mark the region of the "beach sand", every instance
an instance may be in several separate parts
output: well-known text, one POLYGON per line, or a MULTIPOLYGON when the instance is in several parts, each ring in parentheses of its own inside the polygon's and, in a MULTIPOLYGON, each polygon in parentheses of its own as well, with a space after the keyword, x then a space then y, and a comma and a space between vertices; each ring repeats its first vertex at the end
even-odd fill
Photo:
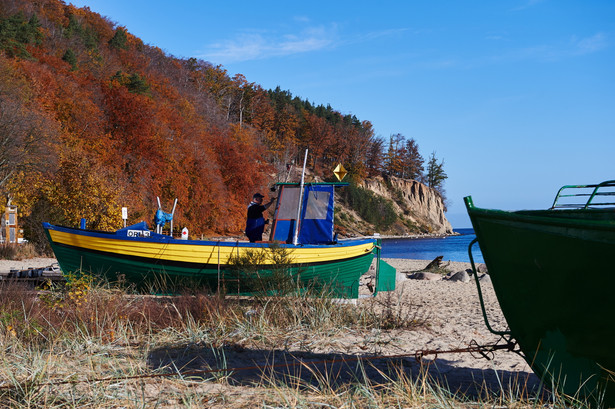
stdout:
MULTIPOLYGON (((408 350, 426 349, 443 351, 467 347, 474 341, 480 345, 491 345, 497 343, 500 337, 489 332, 485 324, 474 279, 467 283, 447 281, 414 280, 406 278, 406 272, 418 271, 424 268, 430 261, 399 259, 384 259, 397 269, 397 287, 395 293, 417 306, 427 317, 429 328, 403 333, 399 342, 408 350)), ((492 359, 478 358, 476 354, 463 353, 439 354, 430 370, 434 376, 441 376, 454 389, 468 390, 469 392, 483 384, 492 392, 504 389, 513 381, 527 388, 528 394, 537 391, 539 387, 539 381, 523 358, 515 353, 502 350, 493 352, 492 359)), ((501 311, 490 280, 485 280, 480 282, 489 322, 494 330, 507 330, 506 321, 501 311)), ((452 262, 445 268, 453 273, 471 268, 470 263, 452 262)))
POLYGON ((9 273, 11 269, 24 270, 30 268, 36 268, 45 267, 57 262, 55 258, 51 258, 39 257, 41 258, 36 258, 20 260, 0 260, 0 275, 5 275, 9 273))
MULTIPOLYGON (((450 392, 468 396, 498 394, 511 388, 520 387, 533 395, 539 388, 539 381, 522 357, 515 353, 503 350, 493 352, 489 361, 478 354, 445 352, 468 347, 474 342, 480 345, 491 345, 498 342, 499 337, 489 332, 484 322, 474 280, 466 283, 439 280, 435 281, 407 279, 407 273, 422 270, 430 261, 401 259, 384 259, 397 269, 397 289, 391 293, 380 293, 377 299, 387 301, 398 313, 411 315, 425 324, 413 329, 373 330, 366 335, 352 331, 316 342, 309 347, 288 345, 275 352, 278 361, 296 359, 316 361, 340 357, 352 359, 358 356, 396 356, 396 358, 380 358, 366 361, 365 366, 368 377, 382 380, 381 375, 394 366, 401 366, 414 377, 427 373, 438 382, 447 385, 450 392), (439 351, 438 355, 428 354, 419 362, 414 354, 421 351, 439 351)), ((486 280, 481 285, 488 315, 492 327, 497 330, 506 330, 506 322, 501 312, 490 281, 486 280)), ((272 351, 247 350, 228 352, 228 367, 241 367, 247 363, 261 365, 271 361, 272 351)), ((0 260, 0 273, 8 273, 9 269, 47 266, 56 261, 52 258, 40 258, 20 261, 0 260)), ((150 367, 155 368, 170 364, 178 365, 174 351, 167 350, 159 352, 166 357, 160 361, 155 353, 150 356, 150 367)), ((245 385, 253 382, 257 374, 248 372, 238 372, 233 377, 236 385, 245 385)), ((446 268, 454 273, 471 267, 469 263, 451 262, 446 268)), ((209 353, 209 348, 194 352, 200 361, 209 353)), ((370 302, 371 297, 358 299, 357 303, 370 302)), ((361 291, 364 295, 368 293, 366 286, 362 284, 361 291)))
MULTIPOLYGON (((268 379, 274 377, 281 382, 300 379, 304 385, 317 382, 314 372, 336 385, 349 384, 362 380, 365 375, 372 385, 389 383, 391 379, 397 379, 400 370, 420 383, 424 380, 430 385, 443 387, 458 399, 483 399, 497 396, 534 397, 540 393, 540 383, 523 358, 514 352, 499 350, 489 355, 490 359, 466 352, 447 353, 449 351, 467 348, 474 342, 479 345, 494 345, 501 338, 489 332, 485 326, 474 281, 465 283, 449 281, 421 281, 407 278, 405 273, 422 270, 430 261, 399 259, 384 259, 398 270, 395 292, 379 294, 375 299, 369 295, 367 274, 361 279, 360 297, 355 304, 368 309, 375 304, 379 309, 388 304, 394 315, 410 317, 423 324, 413 328, 393 329, 373 329, 367 333, 348 329, 330 335, 300 334, 289 334, 283 345, 274 350, 225 348, 226 365, 232 368, 240 368, 250 364, 261 367, 276 363, 311 362, 310 369, 294 366, 276 368, 275 374, 267 373, 268 379), (425 352, 423 359, 416 360, 416 353, 425 352), (357 362, 358 357, 364 359, 361 366, 357 362)), ((186 356, 185 349, 155 351, 151 358, 155 369, 173 365, 180 367, 186 363, 188 369, 202 369, 206 362, 213 362, 215 358, 208 347, 196 349, 186 356)), ((489 281, 482 285, 488 315, 492 326, 497 330, 506 330, 506 324, 489 281)), ((233 372, 232 384, 238 387, 257 384, 261 381, 262 370, 233 372)), ((469 263, 452 262, 446 268, 453 272, 462 271, 470 267, 469 263)))

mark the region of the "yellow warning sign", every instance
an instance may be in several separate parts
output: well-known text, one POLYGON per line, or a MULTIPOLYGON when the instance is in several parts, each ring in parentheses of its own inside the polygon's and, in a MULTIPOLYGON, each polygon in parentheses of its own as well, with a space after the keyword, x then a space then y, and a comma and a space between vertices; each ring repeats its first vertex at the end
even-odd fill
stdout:
POLYGON ((342 181, 345 176, 346 176, 347 172, 346 170, 341 163, 337 165, 333 172, 335 174, 339 181, 342 181))

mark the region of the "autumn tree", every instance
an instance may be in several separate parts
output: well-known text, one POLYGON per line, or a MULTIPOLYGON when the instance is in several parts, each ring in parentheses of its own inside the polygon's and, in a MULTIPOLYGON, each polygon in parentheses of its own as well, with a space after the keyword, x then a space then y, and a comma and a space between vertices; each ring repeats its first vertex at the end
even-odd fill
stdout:
POLYGON ((325 119, 312 114, 306 114, 304 132, 302 140, 304 147, 309 149, 312 168, 318 171, 327 165, 328 161, 326 155, 331 153, 335 144, 337 136, 333 127, 329 126, 325 119))
POLYGON ((250 102, 249 108, 251 121, 250 122, 253 127, 259 132, 260 132, 264 141, 273 141, 275 133, 274 129, 275 121, 275 112, 267 93, 259 86, 255 84, 255 93, 250 102))
MULTIPOLYGON (((346 116, 344 122, 337 127, 340 133, 337 139, 338 143, 338 152, 344 152, 341 156, 342 161, 347 164, 347 169, 351 176, 356 180, 363 180, 368 174, 366 159, 371 146, 371 142, 374 137, 372 125, 369 121, 364 121, 360 123, 355 122, 356 117, 352 117, 346 116)), ((334 166, 335 158, 331 158, 330 167, 334 166)))
POLYGON ((26 171, 38 169, 52 163, 51 152, 51 147, 57 137, 57 130, 55 124, 33 103, 28 106, 23 102, 28 91, 23 85, 19 85, 20 81, 15 77, 16 73, 12 70, 5 59, 0 56, 0 189, 18 171, 26 171))
POLYGON ((402 156, 404 145, 404 136, 398 133, 390 135, 389 140, 389 144, 387 152, 385 156, 385 170, 388 175, 397 176, 401 174, 402 168, 402 156))
POLYGON ((406 140, 404 136, 398 133, 390 136, 388 150, 385 156, 385 170, 387 174, 406 179, 421 179, 423 174, 424 169, 423 165, 424 161, 420 154, 418 145, 413 138, 406 140))
POLYGON ((385 141, 380 137, 376 137, 371 140, 367 151, 366 160, 366 165, 368 176, 375 176, 380 175, 384 168, 384 154, 383 149, 385 141))
POLYGON ((67 225, 78 226, 81 218, 86 218, 89 228, 104 230, 112 230, 121 227, 121 204, 122 189, 116 175, 95 159, 86 156, 76 150, 61 160, 58 171, 48 185, 43 188, 45 197, 57 210, 62 223, 67 225))
POLYGON ((255 84, 248 82, 243 74, 236 74, 232 79, 232 84, 233 88, 229 94, 229 101, 227 118, 233 122, 239 123, 240 127, 243 125, 245 114, 250 112, 249 108, 251 100, 256 94, 255 84))
POLYGON ((417 143, 412 137, 405 142, 403 151, 401 155, 402 169, 401 174, 401 178, 414 179, 419 180, 423 174, 424 169, 423 165, 424 161, 423 157, 419 154, 419 148, 417 143))
POLYGON ((18 170, 24 170, 40 168, 45 162, 45 157, 49 155, 49 144, 54 138, 50 135, 54 132, 54 128, 49 122, 47 118, 39 113, 27 110, 16 101, 0 98, 0 188, 18 170))

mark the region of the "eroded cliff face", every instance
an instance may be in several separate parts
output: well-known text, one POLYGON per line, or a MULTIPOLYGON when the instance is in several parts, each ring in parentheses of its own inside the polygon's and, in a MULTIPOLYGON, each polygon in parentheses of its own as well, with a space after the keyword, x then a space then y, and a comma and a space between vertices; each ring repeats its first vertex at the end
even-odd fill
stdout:
POLYGON ((367 179, 363 181, 363 187, 372 191, 376 194, 391 200, 397 212, 405 222, 396 223, 386 234, 416 234, 415 226, 422 233, 441 234, 453 234, 452 226, 445 216, 445 208, 441 197, 435 190, 417 181, 390 177, 386 181, 381 177, 367 179))

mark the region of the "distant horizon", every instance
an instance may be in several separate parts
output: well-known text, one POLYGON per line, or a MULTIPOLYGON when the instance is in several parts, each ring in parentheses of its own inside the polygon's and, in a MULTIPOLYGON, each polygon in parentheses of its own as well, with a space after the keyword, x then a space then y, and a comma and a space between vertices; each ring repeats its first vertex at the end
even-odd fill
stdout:
POLYGON ((473 232, 473 227, 471 226, 469 227, 453 227, 454 232, 456 230, 472 230, 473 232))

